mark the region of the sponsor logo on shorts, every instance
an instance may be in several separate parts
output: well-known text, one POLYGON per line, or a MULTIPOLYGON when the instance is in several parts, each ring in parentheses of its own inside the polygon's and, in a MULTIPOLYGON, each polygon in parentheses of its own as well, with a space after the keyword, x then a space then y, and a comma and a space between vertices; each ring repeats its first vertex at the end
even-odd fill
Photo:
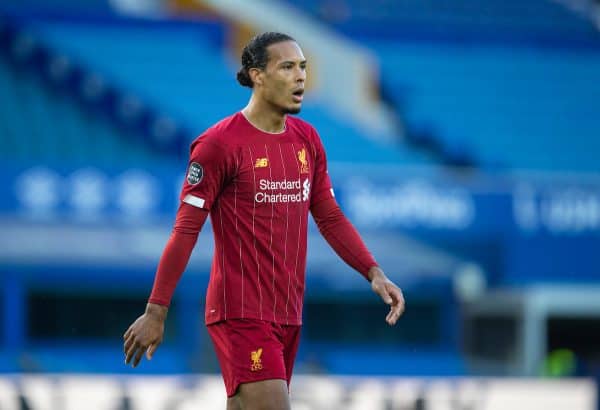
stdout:
POLYGON ((251 371, 257 371, 262 370, 263 366, 262 365, 261 357, 263 349, 259 348, 258 350, 254 351, 251 352, 251 371))
POLYGON ((187 182, 191 185, 197 185, 202 179, 204 175, 203 174, 203 169, 201 165, 195 162, 192 162, 189 167, 188 173, 187 176, 187 182))

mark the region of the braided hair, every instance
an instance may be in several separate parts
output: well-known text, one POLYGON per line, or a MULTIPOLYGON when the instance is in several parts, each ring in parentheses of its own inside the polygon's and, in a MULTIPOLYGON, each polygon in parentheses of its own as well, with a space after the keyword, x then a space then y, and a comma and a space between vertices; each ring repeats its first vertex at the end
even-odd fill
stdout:
POLYGON ((254 36, 244 48, 242 53, 241 60, 242 65, 237 74, 237 81, 243 86, 253 88, 253 83, 248 71, 252 68, 257 68, 263 70, 266 68, 269 58, 267 48, 273 44, 286 41, 295 41, 292 37, 286 34, 275 32, 266 32, 255 36, 254 36))

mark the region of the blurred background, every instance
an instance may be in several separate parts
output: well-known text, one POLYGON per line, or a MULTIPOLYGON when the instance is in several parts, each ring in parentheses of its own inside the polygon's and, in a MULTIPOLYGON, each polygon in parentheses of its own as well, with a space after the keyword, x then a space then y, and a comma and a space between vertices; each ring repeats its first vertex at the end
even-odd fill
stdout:
POLYGON ((302 0, 1 0, 0 13, 0 408, 24 410, 223 409, 225 394, 213 351, 202 322, 203 302, 213 249, 210 225, 205 226, 169 313, 165 340, 154 359, 133 370, 123 365, 122 333, 144 309, 160 254, 170 233, 187 162, 189 143, 208 126, 245 106, 251 92, 235 82, 241 48, 257 32, 273 30, 289 33, 299 41, 309 61, 309 90, 300 116, 317 127, 326 148, 337 199, 387 273, 404 291, 408 309, 397 326, 389 329, 384 321, 386 310, 363 279, 336 257, 312 225, 310 233, 304 325, 293 390, 294 409, 471 409, 597 410, 597 385, 600 375, 600 7, 594 0, 302 0))

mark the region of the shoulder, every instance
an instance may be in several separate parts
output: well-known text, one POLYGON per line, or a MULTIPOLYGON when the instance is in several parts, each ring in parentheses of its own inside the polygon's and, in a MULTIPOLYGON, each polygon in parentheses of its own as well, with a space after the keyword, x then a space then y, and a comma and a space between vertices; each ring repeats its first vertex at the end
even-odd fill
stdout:
POLYGON ((216 145, 222 149, 231 148, 233 137, 237 134, 236 131, 239 127, 239 119, 238 117, 239 113, 235 113, 219 121, 207 129, 200 135, 191 142, 191 149, 193 152, 194 147, 205 144, 216 145))
POLYGON ((308 122, 298 117, 294 116, 288 115, 287 122, 288 122, 288 126, 298 131, 303 135, 311 139, 315 138, 319 139, 318 133, 314 126, 308 122))
POLYGON ((304 141, 306 142, 311 153, 315 157, 324 154, 324 149, 323 144, 319 135, 315 127, 306 121, 296 117, 289 116, 288 119, 290 127, 294 128, 304 141))

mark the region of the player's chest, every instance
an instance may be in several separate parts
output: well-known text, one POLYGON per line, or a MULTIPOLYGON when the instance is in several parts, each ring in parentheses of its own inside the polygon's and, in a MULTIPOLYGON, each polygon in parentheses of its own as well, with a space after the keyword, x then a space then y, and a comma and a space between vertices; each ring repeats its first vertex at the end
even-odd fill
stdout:
POLYGON ((235 183, 239 195, 259 206, 267 204, 303 205, 308 205, 314 165, 314 159, 308 146, 300 142, 291 142, 287 143, 249 145, 238 150, 238 170, 235 183))

